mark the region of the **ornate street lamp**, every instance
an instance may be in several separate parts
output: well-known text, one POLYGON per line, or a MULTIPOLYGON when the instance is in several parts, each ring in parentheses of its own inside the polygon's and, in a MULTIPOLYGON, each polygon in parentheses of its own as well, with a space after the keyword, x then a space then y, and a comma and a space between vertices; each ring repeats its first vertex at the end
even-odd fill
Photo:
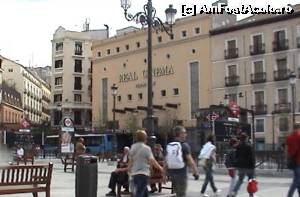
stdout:
POLYGON ((296 76, 295 72, 291 72, 289 76, 289 81, 291 86, 292 100, 292 127, 291 127, 292 129, 295 122, 295 90, 296 80, 296 76))
POLYGON ((156 9, 152 5, 152 1, 148 0, 147 4, 143 6, 144 11, 136 13, 137 14, 133 15, 127 12, 131 5, 131 0, 121 0, 121 6, 124 10, 125 18, 129 21, 135 21, 143 26, 148 26, 148 41, 147 39, 148 47, 148 65, 147 78, 148 76, 147 91, 148 99, 147 108, 146 129, 150 139, 149 143, 152 148, 155 142, 154 127, 153 105, 152 90, 152 33, 152 28, 157 31, 164 31, 170 36, 172 36, 172 26, 175 22, 175 17, 177 10, 171 5, 165 10, 166 16, 166 25, 156 16, 156 9))

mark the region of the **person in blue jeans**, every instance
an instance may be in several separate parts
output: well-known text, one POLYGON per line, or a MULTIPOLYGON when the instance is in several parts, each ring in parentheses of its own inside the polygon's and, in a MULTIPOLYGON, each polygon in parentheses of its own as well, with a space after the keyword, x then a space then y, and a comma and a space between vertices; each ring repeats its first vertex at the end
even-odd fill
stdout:
POLYGON ((128 169, 133 180, 133 197, 147 197, 149 196, 147 187, 148 181, 148 179, 150 175, 150 165, 162 172, 163 172, 164 169, 160 166, 156 160, 155 160, 150 147, 146 145, 147 139, 147 135, 145 131, 143 130, 138 130, 136 133, 136 143, 132 145, 130 150, 129 153, 129 160, 128 169))

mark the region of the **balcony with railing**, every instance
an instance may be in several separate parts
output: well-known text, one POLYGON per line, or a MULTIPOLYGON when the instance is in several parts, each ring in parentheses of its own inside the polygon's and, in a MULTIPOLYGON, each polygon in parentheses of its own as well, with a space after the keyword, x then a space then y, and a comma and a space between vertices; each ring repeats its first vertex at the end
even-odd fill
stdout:
POLYGON ((285 102, 287 103, 280 103, 274 104, 274 113, 290 113, 291 109, 291 103, 285 102))
POLYGON ((225 86, 236 86, 240 84, 240 77, 236 75, 231 75, 233 76, 229 76, 225 77, 225 86))
POLYGON ((259 104, 257 105, 252 105, 251 107, 254 112, 255 115, 258 115, 267 114, 267 105, 265 104, 259 104))
POLYGON ((83 51, 81 50, 75 50, 74 53, 75 55, 82 56, 83 51))
POLYGON ((251 76, 251 83, 261 83, 266 82, 266 72, 258 72, 256 73, 252 73, 251 76))
POLYGON ((238 58, 239 57, 238 52, 238 48, 227 48, 229 49, 225 49, 224 52, 224 57, 225 59, 229 59, 238 58))
POLYGON ((274 52, 279 51, 287 50, 289 49, 288 40, 288 39, 281 39, 283 40, 279 40, 273 41, 273 50, 274 52))
POLYGON ((281 70, 274 71, 274 79, 275 81, 288 80, 289 78, 290 73, 290 69, 279 69, 281 70))
POLYGON ((254 55, 263 54, 265 53, 265 43, 258 43, 260 44, 250 45, 250 55, 254 55))

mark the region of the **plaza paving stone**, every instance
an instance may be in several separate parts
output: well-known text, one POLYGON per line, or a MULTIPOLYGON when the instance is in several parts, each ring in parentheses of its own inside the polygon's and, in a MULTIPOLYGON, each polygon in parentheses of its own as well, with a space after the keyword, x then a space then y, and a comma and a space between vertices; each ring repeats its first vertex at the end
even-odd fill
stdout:
MULTIPOLYGON (((54 166, 51 188, 51 197, 75 197, 75 173, 70 172, 64 173, 62 164, 59 159, 49 158, 45 159, 37 159, 36 163, 44 163, 53 162, 54 166)), ((290 183, 292 178, 287 178, 277 177, 272 176, 270 177, 257 177, 259 184, 259 190, 256 196, 263 197, 285 197, 290 183)), ((115 165, 110 165, 106 162, 99 162, 98 165, 98 197, 104 197, 109 190, 107 187, 111 171, 115 169, 115 165)), ((200 173, 200 179, 197 181, 193 180, 193 178, 190 174, 189 179, 187 197, 199 197, 202 183, 203 183, 204 175, 200 173)), ((229 177, 225 175, 219 174, 215 175, 215 179, 217 187, 222 190, 221 196, 225 197, 228 188, 229 182, 229 177)), ((246 191, 245 185, 244 183, 238 196, 241 197, 247 197, 248 195, 246 191)), ((32 194, 14 194, 12 195, 7 195, 7 197, 32 197, 32 194)), ((9 160, 1 158, 0 165, 6 165, 9 160)), ((211 188, 208 185, 207 193, 212 194, 211 188)), ((166 194, 170 192, 170 190, 163 190, 163 193, 166 194)), ((39 196, 44 197, 44 193, 40 193, 39 196)))

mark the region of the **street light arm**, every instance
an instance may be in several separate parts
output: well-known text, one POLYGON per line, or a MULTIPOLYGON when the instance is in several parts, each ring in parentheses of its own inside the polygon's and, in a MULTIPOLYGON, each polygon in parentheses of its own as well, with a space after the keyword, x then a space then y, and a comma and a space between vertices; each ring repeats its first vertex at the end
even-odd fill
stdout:
POLYGON ((153 28, 157 31, 159 30, 163 32, 164 31, 170 36, 172 36, 173 35, 172 30, 172 25, 168 25, 170 26, 170 28, 166 27, 163 22, 162 22, 160 18, 156 17, 154 17, 153 20, 153 28))

